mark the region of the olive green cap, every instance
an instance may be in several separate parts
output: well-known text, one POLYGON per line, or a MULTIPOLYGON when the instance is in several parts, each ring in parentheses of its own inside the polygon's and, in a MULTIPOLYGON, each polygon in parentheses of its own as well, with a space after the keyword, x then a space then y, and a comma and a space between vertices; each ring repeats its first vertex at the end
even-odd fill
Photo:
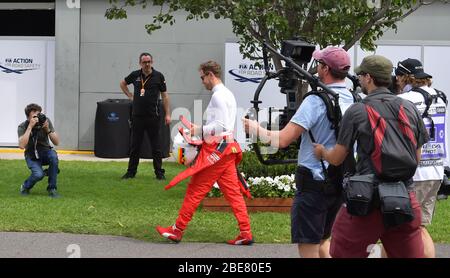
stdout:
POLYGON ((381 81, 390 81, 392 75, 393 65, 391 61, 383 56, 377 55, 372 55, 364 58, 361 64, 355 69, 355 73, 358 75, 365 73, 369 74, 373 77, 381 81))

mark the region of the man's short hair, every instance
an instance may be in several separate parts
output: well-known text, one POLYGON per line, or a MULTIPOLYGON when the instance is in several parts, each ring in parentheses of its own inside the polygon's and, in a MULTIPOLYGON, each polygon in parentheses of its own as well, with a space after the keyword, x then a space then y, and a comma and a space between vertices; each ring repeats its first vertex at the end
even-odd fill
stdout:
POLYGON ((330 68, 330 73, 333 78, 341 80, 345 79, 347 77, 348 71, 339 71, 332 68, 330 68))
POLYGON ((140 63, 143 56, 150 56, 151 59, 153 60, 153 59, 152 55, 146 52, 144 52, 140 54, 139 59, 139 63, 140 63))
POLYGON ((392 79, 387 80, 378 78, 378 77, 371 76, 375 85, 375 86, 380 87, 385 87, 387 88, 391 86, 392 80, 392 79))
POLYGON ((32 103, 28 105, 27 105, 25 109, 25 114, 27 118, 28 118, 30 114, 32 111, 36 111, 40 112, 42 111, 42 107, 37 104, 33 103, 32 103))
POLYGON ((206 74, 210 72, 211 72, 218 78, 222 77, 221 76, 221 66, 216 62, 211 60, 204 63, 203 63, 199 66, 199 70, 204 71, 202 72, 206 74))

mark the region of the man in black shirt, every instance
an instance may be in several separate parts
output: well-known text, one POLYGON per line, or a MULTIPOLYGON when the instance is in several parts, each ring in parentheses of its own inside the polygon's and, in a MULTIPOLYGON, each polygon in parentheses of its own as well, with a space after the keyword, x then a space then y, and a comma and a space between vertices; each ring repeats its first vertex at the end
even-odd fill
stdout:
POLYGON ((165 124, 169 125, 171 121, 169 105, 169 97, 167 91, 165 79, 163 74, 153 69, 153 57, 148 53, 142 53, 139 58, 139 63, 142 69, 131 72, 125 79, 120 82, 120 87, 122 90, 132 102, 132 138, 129 163, 127 173, 121 178, 126 179, 135 177, 139 161, 139 156, 144 134, 146 131, 150 140, 152 152, 154 170, 157 179, 165 179, 165 172, 162 166, 162 157, 160 137, 161 128, 160 123, 161 111, 159 111, 159 102, 161 96, 165 115, 165 124), (129 83, 134 85, 134 91, 133 95, 128 88, 129 83))
POLYGON ((54 128, 52 122, 41 113, 42 109, 39 105, 32 103, 25 108, 25 112, 27 119, 18 126, 19 148, 21 149, 25 149, 25 159, 28 167, 31 171, 31 175, 25 180, 20 189, 21 195, 28 195, 31 189, 38 181, 42 180, 45 175, 42 165, 49 165, 48 172, 48 185, 47 190, 50 197, 54 198, 59 197, 56 186, 58 170, 58 158, 56 153, 50 144, 49 138, 54 145, 59 145, 59 137, 54 128))

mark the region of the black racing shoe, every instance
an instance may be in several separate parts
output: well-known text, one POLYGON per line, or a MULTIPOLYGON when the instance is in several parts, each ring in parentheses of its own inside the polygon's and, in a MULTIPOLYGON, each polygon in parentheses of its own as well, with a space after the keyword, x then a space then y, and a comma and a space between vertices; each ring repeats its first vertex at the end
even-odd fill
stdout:
POLYGON ((134 178, 136 174, 134 173, 129 172, 125 173, 122 177, 122 179, 129 179, 134 178))
POLYGON ((50 189, 52 190, 48 190, 49 197, 54 198, 59 198, 60 196, 57 191, 56 189, 50 189))
POLYGON ((156 174, 156 179, 161 180, 165 180, 166 178, 164 174, 158 174, 157 176, 156 174))

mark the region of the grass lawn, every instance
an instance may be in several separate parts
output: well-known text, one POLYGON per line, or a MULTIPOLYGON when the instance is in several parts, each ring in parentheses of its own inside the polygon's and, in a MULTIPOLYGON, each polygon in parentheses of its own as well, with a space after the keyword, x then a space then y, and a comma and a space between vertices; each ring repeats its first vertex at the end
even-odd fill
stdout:
MULTIPOLYGON (((24 160, 0 160, 0 194, 2 198, 0 204, 0 231, 55 232, 86 234, 120 235, 153 242, 166 241, 154 230, 157 225, 168 226, 173 224, 181 206, 186 186, 184 182, 166 191, 164 187, 168 181, 184 168, 173 163, 164 163, 167 181, 159 181, 154 178, 152 164, 148 162, 141 163, 136 178, 129 180, 121 180, 121 176, 126 172, 127 162, 94 162, 60 161, 61 172, 58 178, 58 190, 62 197, 58 199, 49 198, 46 191, 47 177, 37 183, 28 196, 20 196, 19 187, 28 176, 29 171, 24 160)), ((194 216, 184 236, 183 241, 196 242, 224 242, 235 237, 238 233, 237 223, 232 213, 204 212, 200 208, 194 216)), ((288 213, 252 213, 250 217, 255 239, 258 243, 286 243, 290 241, 290 219, 288 213)))
MULTIPOLYGON (((61 172, 58 178, 58 190, 62 198, 52 199, 47 196, 46 188, 47 184, 46 179, 36 184, 29 196, 20 196, 19 187, 29 174, 24 160, 0 160, 0 195, 2 199, 0 203, 0 231, 59 232, 86 234, 120 235, 155 242, 164 241, 155 230, 156 225, 170 226, 174 223, 181 205, 186 185, 185 181, 166 192, 162 187, 184 167, 171 163, 164 163, 168 180, 160 182, 154 178, 152 165, 148 162, 141 163, 136 179, 126 180, 119 179, 126 172, 127 162, 94 162, 60 161, 61 172)), ((183 238, 184 242, 224 242, 238 234, 237 224, 232 213, 204 212, 200 209, 194 216, 183 238)), ((251 222, 255 240, 259 243, 290 243, 290 218, 288 213, 250 213, 251 222)), ((428 229, 436 242, 450 243, 450 201, 440 201, 437 206, 433 223, 428 229)))

